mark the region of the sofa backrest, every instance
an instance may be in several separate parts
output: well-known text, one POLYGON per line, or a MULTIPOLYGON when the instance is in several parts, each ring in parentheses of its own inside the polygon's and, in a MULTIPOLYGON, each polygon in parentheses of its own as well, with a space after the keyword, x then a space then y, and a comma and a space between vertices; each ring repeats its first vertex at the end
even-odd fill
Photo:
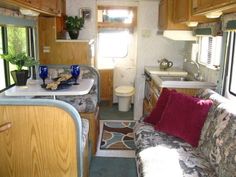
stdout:
POLYGON ((236 110, 236 106, 235 102, 230 101, 217 93, 209 89, 202 90, 198 95, 201 98, 210 99, 213 101, 213 105, 210 110, 207 118, 202 129, 201 136, 198 149, 203 152, 205 156, 207 156, 212 166, 216 169, 216 173, 217 173, 219 177, 236 177, 236 110))
POLYGON ((64 102, 56 100, 36 99, 9 99, 0 99, 0 162, 0 176, 9 177, 31 177, 60 176, 69 177, 74 176, 83 177, 83 145, 82 124, 80 116, 74 107, 64 102))

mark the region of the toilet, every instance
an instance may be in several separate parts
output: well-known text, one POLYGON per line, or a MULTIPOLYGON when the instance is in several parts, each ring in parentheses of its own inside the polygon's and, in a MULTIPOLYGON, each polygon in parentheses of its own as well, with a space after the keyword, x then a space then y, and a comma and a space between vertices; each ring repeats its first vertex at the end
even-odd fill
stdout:
POLYGON ((129 110, 131 106, 131 99, 135 92, 135 91, 134 87, 130 86, 120 86, 115 89, 115 94, 118 98, 118 107, 119 111, 125 112, 129 111, 129 110))

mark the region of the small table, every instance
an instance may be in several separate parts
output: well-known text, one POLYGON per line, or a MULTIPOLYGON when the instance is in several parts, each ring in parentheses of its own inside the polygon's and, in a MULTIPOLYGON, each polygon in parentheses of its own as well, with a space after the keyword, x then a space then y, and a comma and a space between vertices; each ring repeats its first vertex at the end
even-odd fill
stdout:
POLYGON ((56 99, 56 96, 63 95, 83 95, 88 94, 94 83, 94 79, 81 79, 79 80, 78 81, 79 85, 73 85, 70 87, 65 89, 57 90, 47 90, 41 87, 42 81, 43 80, 28 80, 27 85, 25 86, 14 86, 4 92, 6 96, 53 96, 54 99, 56 99))

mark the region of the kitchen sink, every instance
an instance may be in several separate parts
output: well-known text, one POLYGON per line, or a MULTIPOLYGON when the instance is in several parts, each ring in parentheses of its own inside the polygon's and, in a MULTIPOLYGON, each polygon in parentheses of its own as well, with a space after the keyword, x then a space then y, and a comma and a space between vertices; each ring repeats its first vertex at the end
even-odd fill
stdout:
POLYGON ((194 79, 187 76, 183 77, 185 76, 159 76, 159 78, 163 81, 196 81, 194 79))
POLYGON ((188 75, 186 76, 164 76, 152 75, 152 78, 156 83, 158 85, 161 87, 174 88, 206 88, 215 89, 216 87, 217 86, 213 83, 202 80, 200 81, 196 80, 192 77, 188 75))

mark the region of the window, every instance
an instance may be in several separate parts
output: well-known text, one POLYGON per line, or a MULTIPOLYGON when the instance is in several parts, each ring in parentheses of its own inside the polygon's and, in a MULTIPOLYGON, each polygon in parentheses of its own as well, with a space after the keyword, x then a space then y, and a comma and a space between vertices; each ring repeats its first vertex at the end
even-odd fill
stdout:
MULTIPOLYGON (((26 27, 10 25, 4 25, 0 26, 1 31, 0 34, 0 52, 1 54, 6 53, 10 53, 12 54, 21 52, 25 52, 29 54, 30 56, 34 56, 34 38, 32 34, 32 28, 30 27, 26 27)), ((14 82, 10 74, 11 71, 16 69, 16 66, 9 63, 1 59, 0 62, 0 91, 8 87, 13 84, 14 84, 14 82)))
POLYGON ((117 30, 113 31, 101 32, 99 34, 99 50, 100 56, 107 58, 124 58, 126 55, 127 57, 128 49, 129 38, 129 34, 128 30, 116 31, 117 30), (114 47, 111 47, 112 46, 114 47))
POLYGON ((134 32, 136 25, 136 7, 124 7, 102 6, 98 6, 97 15, 97 23, 99 31, 98 34, 98 46, 97 59, 96 64, 99 69, 110 68, 114 68, 116 64, 123 60, 131 58, 133 54, 134 42, 134 32))
POLYGON ((215 37, 209 36, 201 36, 199 42, 200 46, 199 55, 198 59, 199 63, 207 66, 211 68, 219 68, 220 64, 221 53, 222 43, 222 37, 220 36, 215 37))
POLYGON ((226 52, 226 58, 224 64, 224 71, 223 69, 224 76, 222 84, 223 85, 222 89, 222 93, 228 98, 234 100, 236 100, 236 32, 230 31, 232 32, 227 32, 227 42, 226 47, 227 45, 226 52))

